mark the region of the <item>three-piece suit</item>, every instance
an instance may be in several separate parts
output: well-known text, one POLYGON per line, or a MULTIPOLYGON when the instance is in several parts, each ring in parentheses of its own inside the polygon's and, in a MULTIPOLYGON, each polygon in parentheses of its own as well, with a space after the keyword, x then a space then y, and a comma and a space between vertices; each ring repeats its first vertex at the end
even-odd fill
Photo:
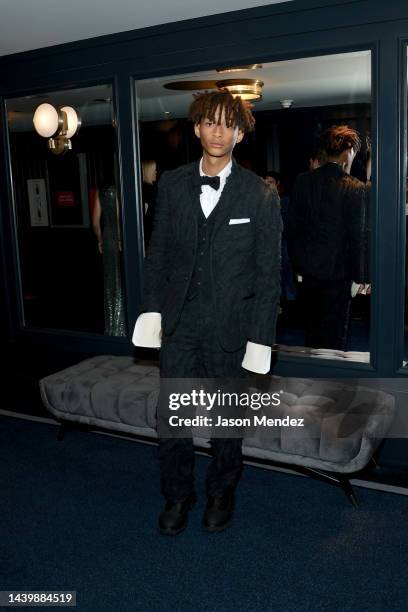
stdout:
MULTIPOLYGON (((160 180, 153 230, 145 263, 143 311, 161 313, 162 341, 160 352, 160 374, 162 378, 226 377, 239 378, 246 375, 241 366, 248 341, 260 345, 273 345, 275 338, 275 331, 280 292, 280 247, 281 221, 278 193, 261 179, 232 160, 232 167, 218 202, 209 216, 205 216, 200 204, 201 185, 198 161, 164 173, 160 180)), ((194 456, 192 439, 159 439, 159 451, 162 492, 168 501, 176 502, 187 497, 194 489, 194 456)), ((206 483, 208 496, 219 496, 234 490, 242 469, 241 439, 212 439, 213 459, 208 471, 206 483)))

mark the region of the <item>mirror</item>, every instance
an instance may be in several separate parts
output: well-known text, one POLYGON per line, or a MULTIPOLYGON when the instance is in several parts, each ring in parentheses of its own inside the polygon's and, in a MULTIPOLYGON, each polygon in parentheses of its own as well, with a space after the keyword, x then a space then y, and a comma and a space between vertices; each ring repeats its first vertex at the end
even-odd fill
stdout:
POLYGON ((116 136, 113 118, 112 87, 107 85, 51 92, 6 100, 7 108, 19 260, 24 326, 92 332, 123 337, 126 333, 124 289, 122 281, 121 208, 117 177, 116 136))
MULTIPOLYGON (((201 158, 201 148, 187 116, 194 92, 243 85, 252 87, 262 95, 254 100, 252 111, 256 120, 255 132, 245 135, 244 140, 233 150, 236 160, 276 188, 280 196, 283 222, 281 292, 277 329, 277 350, 319 358, 370 362, 369 341, 371 287, 368 267, 371 177, 371 53, 367 51, 355 52, 257 64, 232 70, 216 70, 142 80, 136 83, 142 182, 139 186, 145 221, 145 243, 148 247, 153 224, 157 180, 163 172, 201 158), (355 141, 342 140, 342 145, 329 151, 326 129, 334 126, 355 135, 355 141), (354 152, 346 159, 351 148, 354 152)), ((331 137, 332 146, 340 136, 336 131, 331 137)))

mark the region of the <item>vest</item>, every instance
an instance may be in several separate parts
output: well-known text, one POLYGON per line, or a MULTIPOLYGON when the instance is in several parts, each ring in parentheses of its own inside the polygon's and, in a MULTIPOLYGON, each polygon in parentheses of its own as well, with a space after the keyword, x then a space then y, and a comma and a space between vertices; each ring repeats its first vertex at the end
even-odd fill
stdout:
POLYGON ((210 307, 213 303, 211 276, 210 248, 214 227, 216 217, 219 212, 220 199, 208 218, 206 218, 199 202, 199 209, 197 213, 197 220, 198 226, 196 252, 194 267, 189 288, 187 294, 187 300, 191 300, 196 297, 198 297, 202 305, 210 307))

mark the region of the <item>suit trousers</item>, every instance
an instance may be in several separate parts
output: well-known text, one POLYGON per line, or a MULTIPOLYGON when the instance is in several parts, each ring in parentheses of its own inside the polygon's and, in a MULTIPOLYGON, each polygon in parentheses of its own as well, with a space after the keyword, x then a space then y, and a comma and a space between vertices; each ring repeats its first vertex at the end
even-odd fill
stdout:
POLYGON ((351 280, 319 280, 311 277, 303 276, 302 287, 302 298, 305 318, 305 345, 312 348, 320 348, 346 350, 351 300, 351 280))
MULTIPOLYGON (((194 298, 185 302, 178 325, 172 334, 163 338, 160 353, 160 378, 242 378, 249 375, 241 366, 246 347, 234 352, 227 352, 220 346, 216 331, 215 315, 212 305, 204 301, 198 293, 194 298)), ((161 481, 161 491, 167 501, 175 503, 184 499, 194 492, 194 451, 192 438, 161 438, 159 442, 159 458, 161 481)), ((235 489, 242 471, 242 438, 212 438, 211 443, 212 459, 207 471, 206 480, 206 491, 208 496, 220 496, 235 489)))

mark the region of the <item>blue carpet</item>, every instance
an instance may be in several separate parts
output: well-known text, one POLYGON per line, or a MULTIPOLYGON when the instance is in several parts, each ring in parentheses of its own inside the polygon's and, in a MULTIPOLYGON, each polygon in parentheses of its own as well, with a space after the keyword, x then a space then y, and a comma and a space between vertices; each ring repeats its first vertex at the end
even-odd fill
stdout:
POLYGON ((163 506, 158 486, 157 448, 97 434, 72 432, 61 443, 56 440, 57 427, 0 416, 0 481, 2 518, 0 533, 0 590, 77 590, 78 608, 83 610, 204 611, 230 611, 316 612, 321 610, 382 612, 406 610, 408 605, 408 532, 406 528, 408 501, 407 497, 363 489, 357 490, 362 506, 355 511, 340 490, 317 481, 246 466, 238 491, 235 519, 232 527, 219 535, 201 532, 201 518, 204 507, 203 484, 208 458, 197 457, 196 473, 199 502, 192 513, 187 531, 176 537, 163 537, 156 530, 157 515, 163 506))

